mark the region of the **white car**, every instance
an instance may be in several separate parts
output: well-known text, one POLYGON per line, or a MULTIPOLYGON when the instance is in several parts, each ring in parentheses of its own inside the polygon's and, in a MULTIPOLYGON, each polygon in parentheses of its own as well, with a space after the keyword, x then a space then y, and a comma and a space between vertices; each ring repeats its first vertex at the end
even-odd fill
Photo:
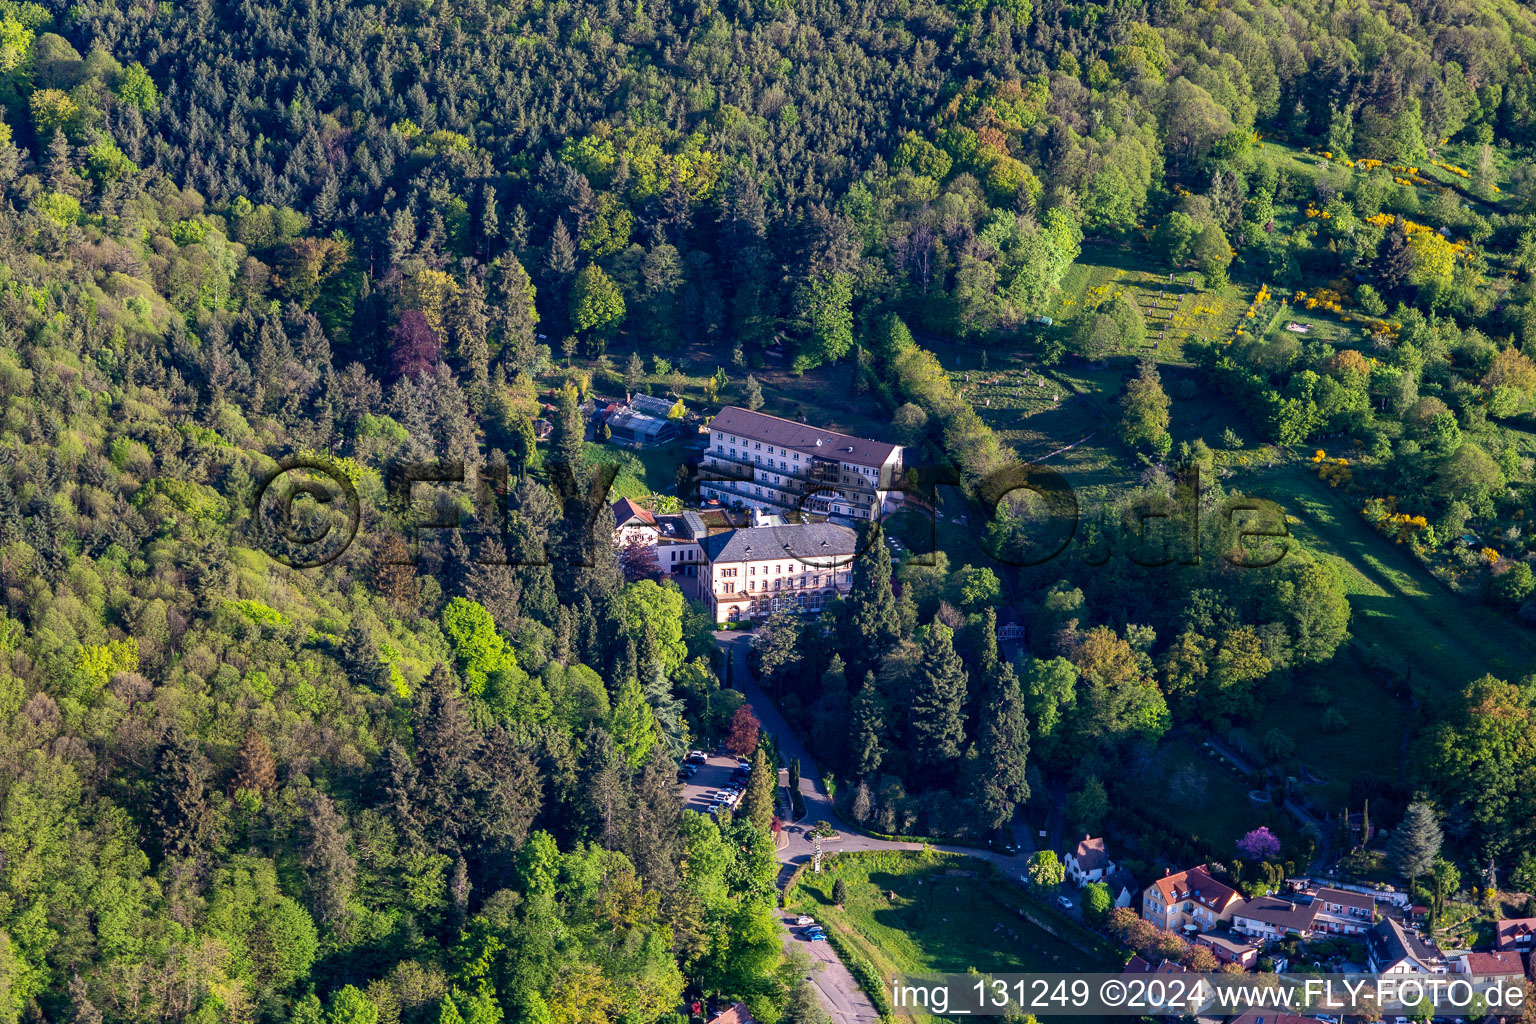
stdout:
POLYGON ((807 926, 815 924, 815 920, 813 917, 806 915, 801 915, 797 917, 795 922, 797 926, 807 926))

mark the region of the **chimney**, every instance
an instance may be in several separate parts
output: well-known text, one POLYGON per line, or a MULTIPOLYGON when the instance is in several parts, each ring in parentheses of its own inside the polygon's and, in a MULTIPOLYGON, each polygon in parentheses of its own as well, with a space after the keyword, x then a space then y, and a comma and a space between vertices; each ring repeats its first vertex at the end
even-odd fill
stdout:
POLYGON ((1164 877, 1169 877, 1171 874, 1171 868, 1165 866, 1165 870, 1164 877))

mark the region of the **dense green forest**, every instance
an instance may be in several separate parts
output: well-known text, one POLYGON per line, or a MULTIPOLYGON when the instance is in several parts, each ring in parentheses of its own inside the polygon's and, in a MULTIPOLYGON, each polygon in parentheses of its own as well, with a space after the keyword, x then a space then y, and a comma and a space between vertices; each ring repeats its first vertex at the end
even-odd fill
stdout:
MULTIPOLYGON (((922 461, 951 463, 970 489, 1014 459, 927 350, 930 337, 1030 352, 1043 364, 1134 356, 1147 329, 1136 306, 1114 295, 1048 332, 1031 328, 1088 244, 1122 245, 1215 288, 1238 278, 1357 312, 1355 347, 1241 332, 1190 346, 1190 361, 1277 446, 1345 436, 1365 454, 1347 469, 1380 496, 1369 516, 1515 630, 1536 620, 1528 534, 1536 343, 1536 15, 1514 2, 1312 3, 736 0, 727 4, 421 1, 0 3, 0 1020, 468 1024, 686 1020, 685 993, 745 999, 761 1022, 819 1020, 776 928, 771 810, 711 819, 679 808, 674 763, 693 741, 721 738, 742 699, 719 680, 710 621, 674 588, 621 571, 606 511, 586 490, 579 398, 686 362, 720 388, 779 358, 798 375, 845 367, 922 461), (287 456, 334 458, 364 498, 361 539, 326 567, 288 569, 261 546, 251 508, 261 481, 287 456), (389 463, 434 458, 507 469, 507 531, 467 488, 389 500, 389 463), (471 526, 405 559, 407 524, 448 510, 471 526)), ((1174 727, 1250 717, 1268 688, 1337 654, 1350 617, 1338 574, 1303 550, 1263 575, 1221 566, 1075 580, 937 561, 893 567, 875 542, 847 600, 817 620, 773 619, 755 662, 823 752, 853 819, 884 832, 984 836, 1050 780, 1067 780, 1095 803, 1174 727), (1030 651, 1012 664, 996 651, 994 607, 1006 586, 1032 607, 1030 651)), ((1507 867, 1536 840, 1536 683, 1456 677, 1421 742, 1421 786, 1467 861, 1507 867)), ((1127 392, 1124 443, 1145 456, 1137 499, 1175 494, 1166 395, 1150 365, 1127 392)), ((1200 509, 1216 555, 1240 543, 1221 524, 1219 486, 1200 509)), ((1030 539, 1006 504, 991 531, 1001 549, 1030 539)), ((1185 837, 1152 836, 1144 856, 1204 854, 1185 837)), ((1176 455, 1210 469, 1210 449, 1186 442, 1176 455)))

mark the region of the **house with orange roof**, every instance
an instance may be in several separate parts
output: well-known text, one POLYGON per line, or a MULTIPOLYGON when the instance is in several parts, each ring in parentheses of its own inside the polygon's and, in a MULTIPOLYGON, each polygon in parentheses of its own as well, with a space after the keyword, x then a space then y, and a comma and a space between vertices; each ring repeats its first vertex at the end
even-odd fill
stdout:
POLYGON ((1184 932, 1203 932, 1230 921, 1234 913, 1245 901, 1234 888, 1216 880, 1206 866, 1199 866, 1177 873, 1167 873, 1143 890, 1143 918, 1164 930, 1184 932))
POLYGON ((1519 951, 1530 952, 1536 949, 1536 918, 1520 918, 1516 919, 1502 919, 1497 922, 1495 933, 1495 948, 1500 951, 1519 951))

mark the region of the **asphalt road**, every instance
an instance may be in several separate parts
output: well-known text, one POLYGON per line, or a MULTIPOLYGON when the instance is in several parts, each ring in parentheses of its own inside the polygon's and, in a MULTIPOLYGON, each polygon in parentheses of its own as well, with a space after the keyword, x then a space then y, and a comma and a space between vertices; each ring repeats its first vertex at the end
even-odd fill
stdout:
POLYGON ((824 1007, 837 1024, 877 1024, 879 1017, 874 1007, 851 974, 841 962, 830 943, 825 941, 812 942, 803 937, 799 928, 794 925, 795 915, 786 913, 780 916, 784 931, 786 948, 795 945, 804 950, 812 959, 811 983, 817 990, 824 1007))
MULTIPOLYGON (((801 767, 800 791, 807 813, 800 823, 787 827, 788 841, 778 849, 782 879, 796 866, 811 860, 815 845, 805 834, 817 821, 826 821, 840 834, 837 840, 823 842, 823 852, 878 850, 922 850, 924 845, 878 839, 849 830, 838 814, 823 784, 815 757, 752 678, 746 658, 753 635, 743 631, 719 631, 715 635, 720 647, 733 659, 732 678, 741 689, 763 728, 777 736, 780 753, 786 764, 798 757, 801 767)), ((835 1024, 869 1024, 879 1019, 874 1006, 827 942, 807 942, 786 923, 784 932, 786 949, 796 943, 825 965, 811 979, 835 1024)), ((1008 879, 1017 879, 1024 872, 1028 853, 1012 856, 965 847, 935 846, 937 850, 974 856, 995 863, 1008 879)), ((1032 844, 1020 847, 1027 852, 1032 844)))

